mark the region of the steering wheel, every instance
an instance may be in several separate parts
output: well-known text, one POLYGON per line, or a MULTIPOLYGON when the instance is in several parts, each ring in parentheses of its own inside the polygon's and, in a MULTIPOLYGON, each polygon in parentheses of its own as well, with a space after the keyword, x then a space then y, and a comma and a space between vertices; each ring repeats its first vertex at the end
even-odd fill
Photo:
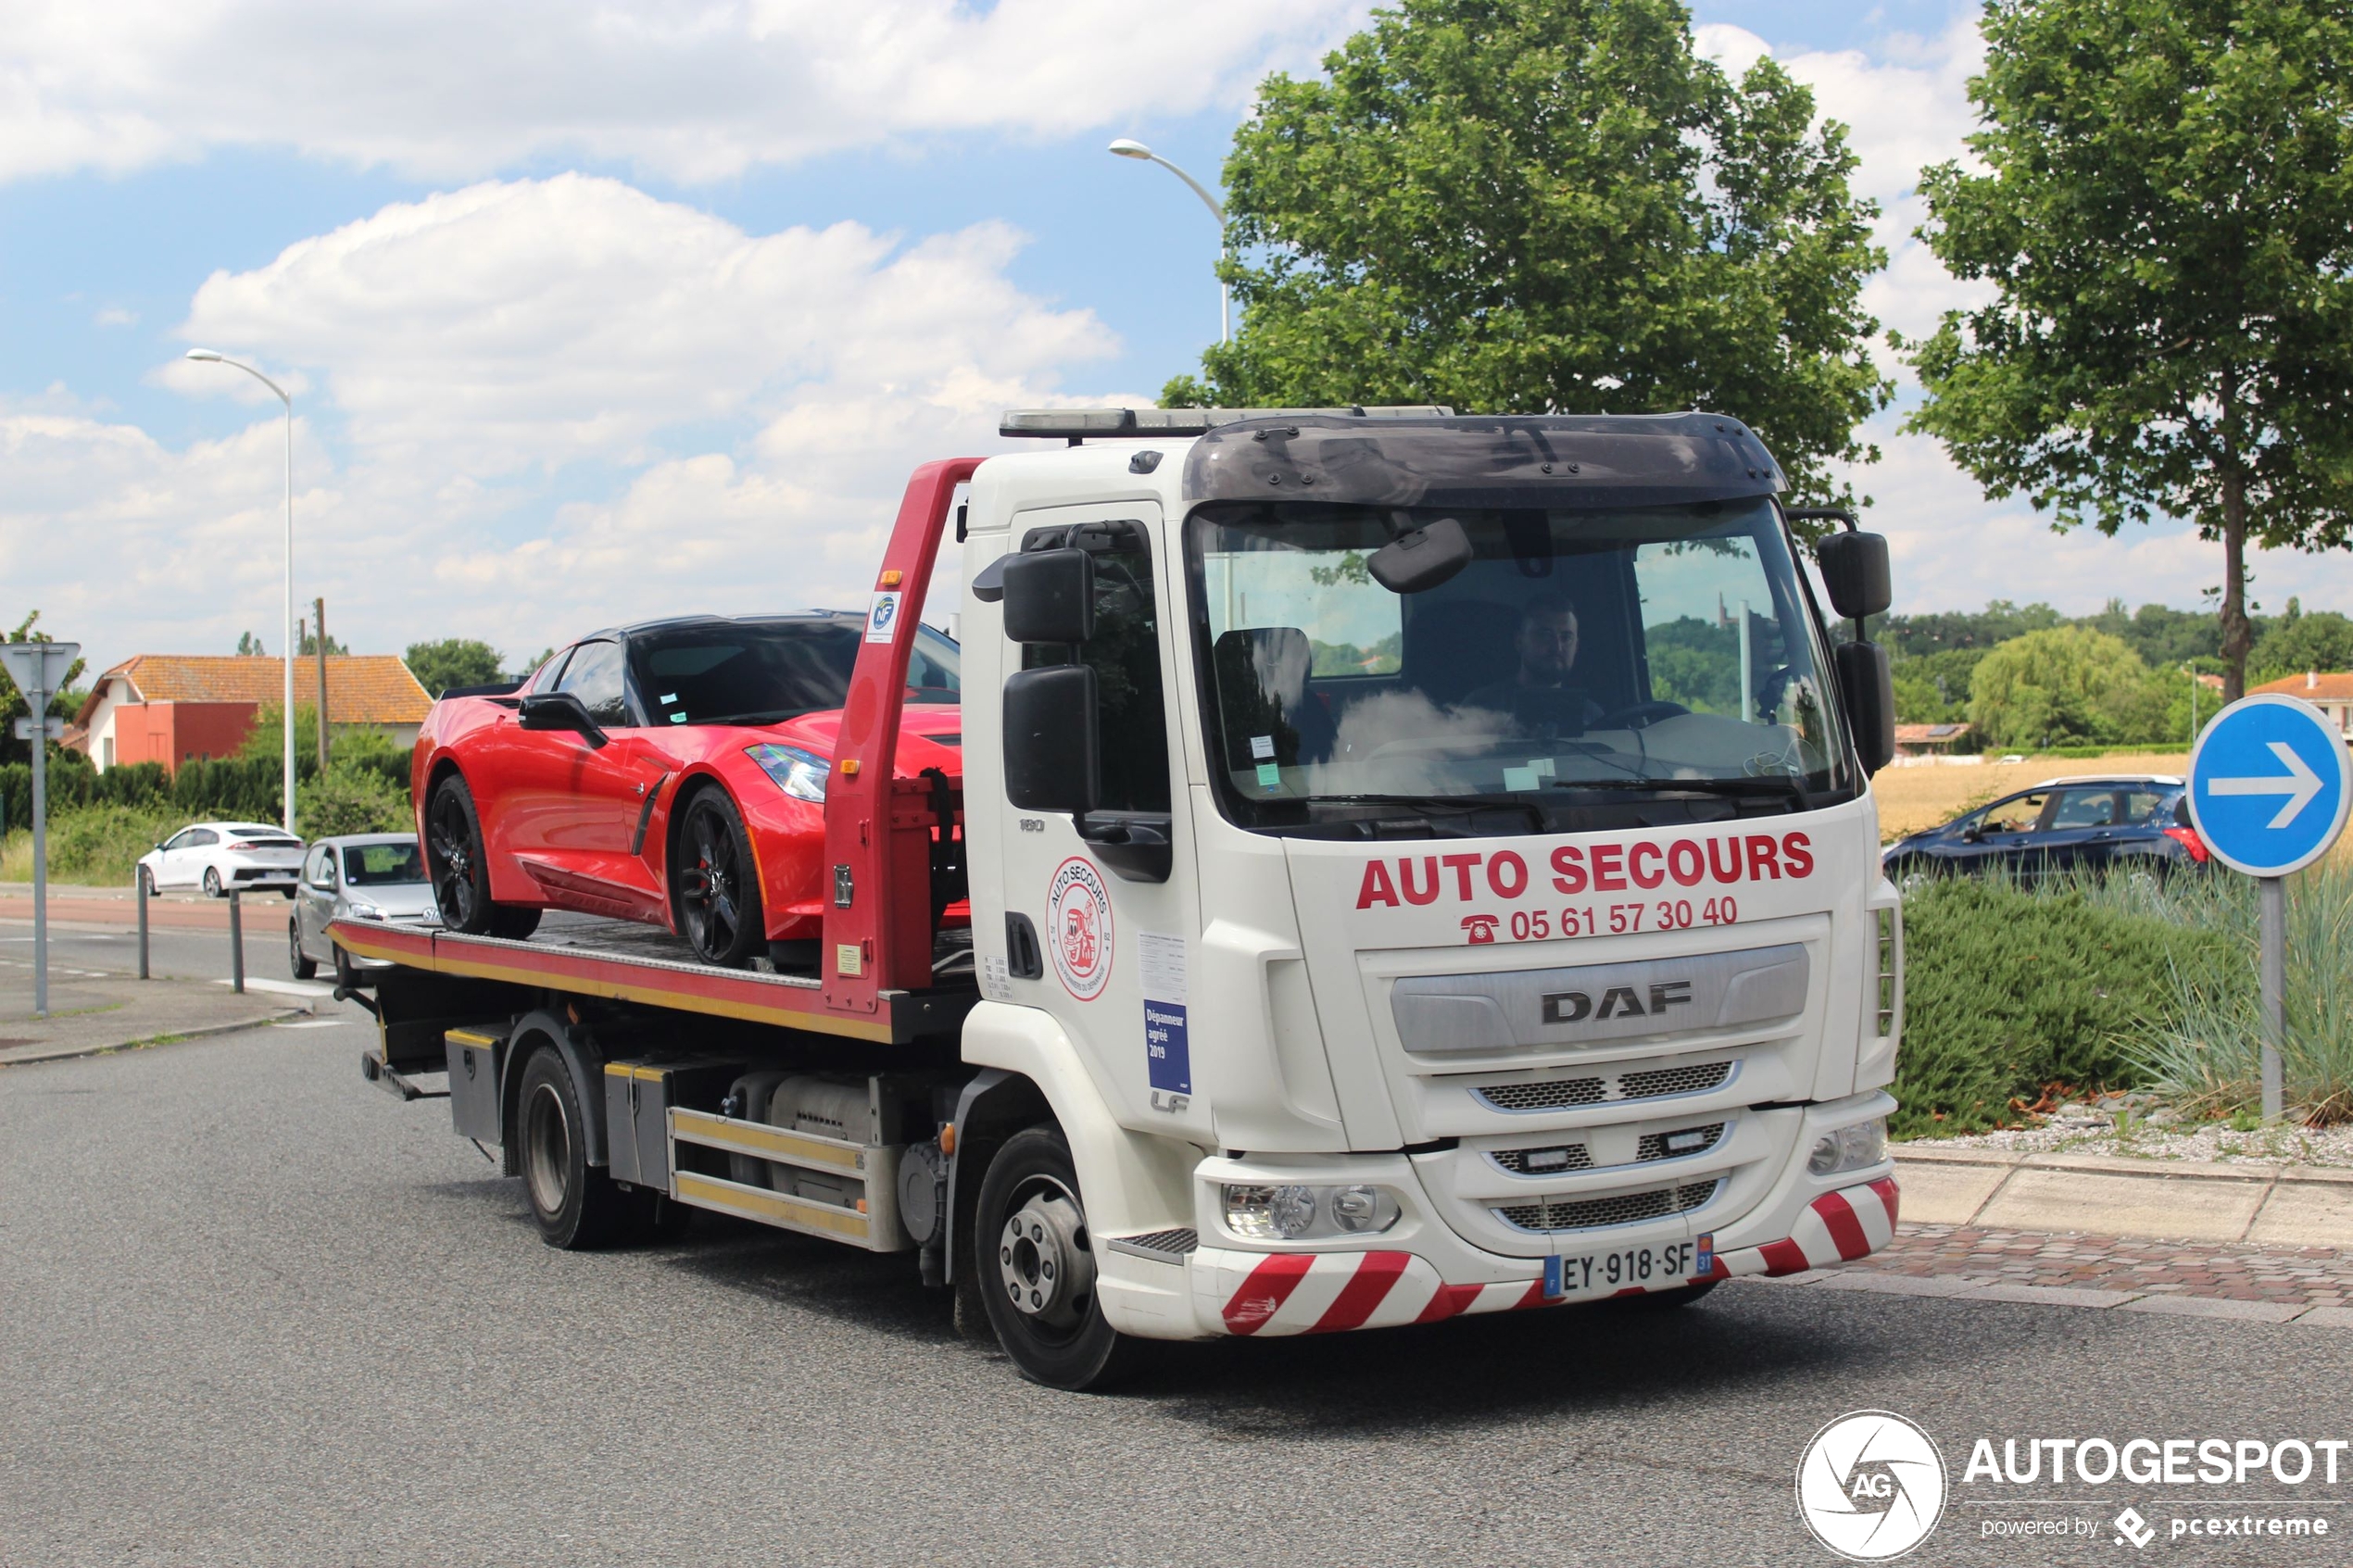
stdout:
POLYGON ((1606 715, 1587 726, 1588 730, 1620 728, 1639 730, 1667 718, 1688 715, 1691 710, 1683 705, 1665 700, 1650 700, 1634 704, 1606 715))

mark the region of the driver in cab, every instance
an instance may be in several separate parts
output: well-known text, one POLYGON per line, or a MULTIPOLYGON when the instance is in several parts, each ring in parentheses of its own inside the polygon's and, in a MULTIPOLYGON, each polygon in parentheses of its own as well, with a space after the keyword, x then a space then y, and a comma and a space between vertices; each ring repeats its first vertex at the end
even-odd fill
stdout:
POLYGON ((1603 716, 1604 710, 1572 678, 1579 651, 1579 621, 1566 598, 1554 593, 1532 597, 1522 608, 1514 643, 1518 666, 1513 677, 1473 689, 1456 706, 1461 709, 1477 709, 1511 716, 1524 733, 1577 734, 1603 716))

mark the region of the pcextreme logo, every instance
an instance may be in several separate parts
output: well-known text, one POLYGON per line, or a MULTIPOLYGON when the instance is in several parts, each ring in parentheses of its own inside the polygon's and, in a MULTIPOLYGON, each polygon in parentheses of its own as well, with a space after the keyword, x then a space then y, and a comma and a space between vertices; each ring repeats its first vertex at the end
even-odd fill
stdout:
POLYGON ((1946 1494, 1946 1473, 1933 1442, 1922 1429, 1904 1417, 1881 1411, 1861 1411, 1841 1416, 1818 1431, 1804 1449, 1795 1477, 1799 1512, 1812 1534, 1832 1552, 1855 1562, 1881 1562, 1905 1555, 1928 1538, 1942 1514, 1946 1494))

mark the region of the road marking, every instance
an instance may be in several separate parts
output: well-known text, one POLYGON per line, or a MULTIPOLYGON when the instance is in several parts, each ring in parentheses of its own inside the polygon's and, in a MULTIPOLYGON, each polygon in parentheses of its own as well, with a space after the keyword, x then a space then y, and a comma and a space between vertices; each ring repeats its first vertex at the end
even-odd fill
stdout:
POLYGON ((286 1029, 314 1029, 353 1026, 360 1021, 354 1019, 338 1018, 334 1019, 319 1019, 283 1022, 276 1026, 286 1029))
POLYGON ((2289 776, 2229 777, 2213 779, 2208 786, 2210 795, 2234 797, 2279 795, 2288 797, 2266 827, 2274 831, 2289 825, 2322 789, 2322 781, 2287 743, 2275 740, 2268 743, 2270 751, 2289 769, 2289 776))
MULTIPOLYGON (((331 997, 333 994, 333 987, 247 976, 245 982, 245 990, 308 997, 331 997)), ((215 984, 226 986, 234 985, 233 981, 227 979, 216 979, 215 984)))

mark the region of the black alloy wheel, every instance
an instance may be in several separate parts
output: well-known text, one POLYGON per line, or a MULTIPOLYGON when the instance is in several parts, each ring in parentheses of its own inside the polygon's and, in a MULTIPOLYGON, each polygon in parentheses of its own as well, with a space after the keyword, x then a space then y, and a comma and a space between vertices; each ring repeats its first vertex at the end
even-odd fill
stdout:
POLYGON ((678 831, 673 860, 673 880, 679 927, 701 961, 720 967, 742 967, 753 953, 765 951, 766 940, 757 871, 741 817, 723 789, 708 788, 693 797, 678 831))
POLYGON ((289 920, 290 971, 295 979, 305 981, 312 979, 317 972, 317 962, 306 955, 302 947, 298 922, 289 920))
POLYGON ((493 935, 497 911, 489 896, 486 863, 477 813, 469 788, 462 777, 453 772, 434 789, 427 813, 425 841, 429 873, 443 925, 455 934, 493 935))

